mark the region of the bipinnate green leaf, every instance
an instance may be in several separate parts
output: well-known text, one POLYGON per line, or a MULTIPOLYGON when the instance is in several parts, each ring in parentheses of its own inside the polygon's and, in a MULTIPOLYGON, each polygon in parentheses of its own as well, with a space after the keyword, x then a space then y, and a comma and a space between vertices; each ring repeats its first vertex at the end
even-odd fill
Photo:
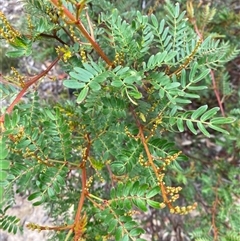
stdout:
POLYGON ((3 230, 5 230, 10 233, 16 234, 18 229, 19 229, 20 224, 18 223, 20 223, 20 219, 18 217, 10 215, 5 214, 1 217, 0 222, 0 228, 3 230))

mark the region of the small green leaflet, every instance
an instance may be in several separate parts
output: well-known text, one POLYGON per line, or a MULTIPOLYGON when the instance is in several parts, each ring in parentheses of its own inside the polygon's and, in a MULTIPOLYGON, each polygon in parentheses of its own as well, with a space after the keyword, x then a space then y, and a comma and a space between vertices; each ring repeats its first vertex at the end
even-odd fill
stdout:
POLYGON ((74 79, 70 79, 68 80, 64 80, 63 85, 68 88, 73 89, 79 89, 84 88, 86 84, 84 83, 82 83, 74 79))
POLYGON ((31 55, 32 51, 33 50, 26 48, 28 49, 22 49, 10 51, 5 54, 7 57, 14 58, 25 56, 27 56, 31 55))
POLYGON ((193 134, 197 135, 197 132, 194 126, 194 125, 191 120, 187 120, 186 122, 187 126, 189 129, 193 134))
POLYGON ((57 119, 56 116, 54 116, 50 109, 44 109, 45 114, 52 120, 55 121, 57 119))
POLYGON ((211 109, 206 112, 201 116, 200 120, 203 122, 209 119, 217 113, 219 109, 219 107, 215 107, 211 109))
POLYGON ((10 162, 7 160, 0 160, 0 170, 6 169, 4 170, 9 169, 10 165, 10 162))
POLYGON ((196 83, 203 79, 204 78, 209 74, 210 70, 208 69, 205 70, 198 76, 193 80, 190 82, 196 83))
POLYGON ((203 124, 199 121, 198 120, 197 125, 199 129, 205 136, 210 137, 210 134, 206 129, 203 124))
POLYGON ((191 119, 195 120, 199 117, 207 110, 208 106, 206 105, 200 107, 192 113, 191 118, 191 119))
POLYGON ((87 95, 89 90, 89 87, 87 86, 83 88, 79 94, 77 99, 77 103, 79 104, 83 102, 87 95))
POLYGON ((70 75, 71 76, 81 81, 85 82, 89 82, 94 76, 92 73, 84 69, 79 67, 76 67, 74 68, 75 72, 71 72, 69 73, 70 75))
POLYGON ((155 28, 157 29, 158 27, 158 21, 155 15, 153 14, 152 13, 151 18, 152 22, 155 28))
POLYGON ((177 126, 180 132, 183 132, 184 130, 183 119, 179 118, 177 120, 177 126))

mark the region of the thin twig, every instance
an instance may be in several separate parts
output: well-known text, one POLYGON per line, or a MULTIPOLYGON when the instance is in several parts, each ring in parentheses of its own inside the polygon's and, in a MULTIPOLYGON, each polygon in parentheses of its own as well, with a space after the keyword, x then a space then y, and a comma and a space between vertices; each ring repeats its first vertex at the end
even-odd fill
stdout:
MULTIPOLYGON (((222 116, 225 116, 225 114, 222 102, 220 96, 220 94, 217 87, 215 77, 214 72, 211 68, 210 72, 210 76, 212 81, 212 84, 214 91, 219 107, 221 111, 222 116)), ((203 32, 200 32, 196 22, 196 19, 195 18, 191 20, 192 25, 193 24, 195 32, 196 32, 199 37, 199 38, 203 40, 203 32)))
POLYGON ((216 97, 217 99, 218 104, 221 111, 221 113, 223 117, 225 116, 225 112, 223 106, 220 96, 220 94, 217 87, 215 77, 213 69, 212 71, 211 69, 210 74, 212 82, 213 89, 216 97))
POLYGON ((86 134, 87 143, 87 147, 85 153, 83 157, 82 164, 81 162, 80 166, 82 170, 81 181, 82 185, 82 189, 78 205, 77 211, 75 216, 74 225, 74 233, 75 231, 74 241, 78 241, 81 237, 82 235, 82 231, 80 226, 81 222, 81 213, 85 199, 86 195, 86 182, 87 178, 86 167, 86 162, 89 156, 90 152, 91 143, 90 136, 89 134, 86 134))
MULTIPOLYGON (((114 65, 113 64, 100 47, 97 42, 94 41, 94 40, 86 30, 82 23, 80 19, 76 19, 70 11, 63 5, 61 7, 63 10, 63 14, 64 12, 65 16, 69 18, 70 22, 74 23, 75 25, 80 31, 86 39, 90 42, 92 46, 98 53, 106 63, 110 66, 114 65)), ((57 7, 59 7, 59 1, 57 0, 49 0, 57 7)))
MULTIPOLYGON (((61 59, 62 55, 60 55, 53 61, 47 69, 43 71, 39 74, 31 78, 27 81, 22 89, 19 93, 14 100, 7 109, 6 112, 6 113, 10 114, 12 111, 15 105, 20 102, 21 99, 24 95, 29 87, 35 83, 40 79, 46 75, 56 64, 60 59, 61 59)), ((0 118, 0 123, 3 123, 4 121, 5 114, 3 114, 0 118)))

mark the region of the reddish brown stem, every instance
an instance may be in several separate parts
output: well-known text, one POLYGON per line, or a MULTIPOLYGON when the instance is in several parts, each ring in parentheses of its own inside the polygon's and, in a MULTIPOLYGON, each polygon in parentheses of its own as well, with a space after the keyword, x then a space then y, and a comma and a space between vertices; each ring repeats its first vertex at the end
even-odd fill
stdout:
POLYGON ((53 35, 43 33, 39 35, 42 37, 48 38, 52 38, 55 39, 64 45, 65 44, 67 44, 62 40, 55 34, 53 35))
POLYGON ((78 205, 77 211, 75 216, 74 225, 74 233, 75 231, 74 241, 78 241, 82 235, 82 231, 80 227, 81 219, 81 213, 85 199, 86 195, 86 182, 87 178, 86 169, 86 162, 89 156, 91 144, 90 135, 88 134, 86 134, 86 138, 88 143, 87 146, 82 162, 80 165, 80 166, 82 170, 81 181, 82 185, 82 189, 78 205))
MULTIPOLYGON (((69 20, 75 24, 75 25, 80 31, 86 39, 90 42, 92 46, 98 53, 106 63, 110 66, 112 66, 112 62, 109 59, 105 54, 98 44, 94 40, 86 30, 83 25, 80 19, 76 19, 72 13, 64 6, 62 4, 63 13, 67 16, 69 20)), ((57 7, 59 7, 59 1, 57 0, 49 0, 57 7)))
MULTIPOLYGON (((22 89, 19 93, 14 100, 7 109, 6 112, 6 113, 10 114, 12 111, 15 105, 20 102, 21 99, 26 92, 29 87, 35 83, 41 78, 47 74, 56 64, 59 60, 60 60, 61 56, 59 56, 51 63, 49 67, 45 70, 39 74, 33 77, 25 83, 24 87, 22 89)), ((5 114, 0 117, 0 123, 3 123, 4 121, 5 114)))
MULTIPOLYGON (((136 121, 139 131, 140 138, 143 145, 149 162, 157 178, 159 177, 159 171, 158 171, 156 166, 154 163, 152 156, 148 147, 147 140, 147 139, 144 134, 143 126, 142 125, 138 119, 133 109, 132 108, 132 112, 136 121)), ((173 207, 167 196, 166 189, 165 191, 165 186, 163 182, 158 180, 159 186, 161 190, 162 195, 164 203, 167 204, 168 208, 170 209, 174 208, 173 207)))
MULTIPOLYGON (((214 91, 219 107, 221 111, 222 116, 225 116, 224 108, 223 107, 220 96, 216 83, 214 73, 214 72, 211 68, 210 72, 211 80, 212 80, 212 84, 214 91)), ((202 32, 200 32, 195 19, 192 19, 191 21, 194 27, 195 32, 196 32, 200 39, 203 39, 203 32, 204 28, 203 27, 202 32)))
POLYGON ((222 103, 218 89, 216 83, 214 72, 212 69, 210 72, 213 88, 214 92, 217 99, 218 104, 221 111, 222 116, 225 116, 225 113, 222 103))

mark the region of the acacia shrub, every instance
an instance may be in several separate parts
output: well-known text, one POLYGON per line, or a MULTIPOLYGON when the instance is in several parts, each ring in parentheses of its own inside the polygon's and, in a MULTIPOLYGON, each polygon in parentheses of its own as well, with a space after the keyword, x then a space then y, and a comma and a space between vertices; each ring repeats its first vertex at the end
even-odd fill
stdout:
POLYGON ((26 226, 34 230, 43 231, 47 230, 56 231, 51 240, 144 240, 142 235, 145 231, 138 217, 139 213, 147 212, 149 208, 158 209, 179 215, 186 215, 197 207, 191 189, 198 170, 189 165, 188 157, 175 147, 174 139, 169 137, 172 133, 188 131, 195 135, 200 133, 209 138, 213 130, 228 135, 225 125, 233 123, 235 119, 231 117, 219 117, 217 113, 220 107, 209 108, 206 103, 193 110, 189 110, 191 103, 200 98, 206 88, 211 68, 220 67, 240 53, 227 42, 216 40, 211 34, 205 38, 196 34, 178 3, 174 4, 168 1, 164 8, 166 14, 164 18, 158 19, 155 14, 147 15, 133 9, 126 14, 114 8, 114 4, 108 1, 103 1, 104 10, 94 24, 89 16, 95 19, 94 12, 88 13, 100 6, 96 3, 91 2, 91 8, 86 9, 86 1, 49 1, 27 0, 26 5, 26 13, 31 11, 26 20, 28 28, 26 33, 15 29, 3 14, 0 15, 2 29, 1 35, 10 45, 7 56, 16 58, 32 55, 33 44, 41 42, 43 38, 54 40, 52 44, 55 50, 55 58, 46 70, 30 78, 23 76, 15 68, 12 77, 17 88, 12 87, 12 80, 3 75, 4 82, 1 86, 4 96, 10 95, 14 96, 9 105, 4 108, 1 118, 1 128, 2 132, 0 156, 1 170, 1 228, 10 232, 16 233, 20 223, 17 217, 7 216, 6 211, 14 201, 14 185, 18 192, 30 191, 28 198, 34 205, 50 206, 50 215, 56 219, 56 226, 47 227, 40 224, 30 223, 26 226), (32 89, 59 61, 70 77, 62 82, 65 87, 77 90, 75 99, 62 101, 52 104, 40 99, 36 87, 32 89), (20 100, 29 91, 29 100, 26 104, 20 100), (64 218, 64 223, 59 223, 58 216, 64 218), (69 210, 74 210, 72 216, 69 210), (185 194, 180 198, 181 193, 185 194))

